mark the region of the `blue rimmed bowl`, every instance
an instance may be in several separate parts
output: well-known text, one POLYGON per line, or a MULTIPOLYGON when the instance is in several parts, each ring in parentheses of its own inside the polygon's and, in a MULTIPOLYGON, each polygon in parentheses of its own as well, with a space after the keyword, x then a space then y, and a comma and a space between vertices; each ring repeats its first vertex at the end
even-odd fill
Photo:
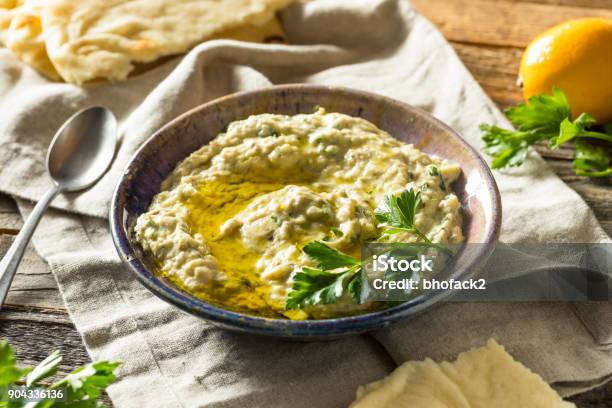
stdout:
POLYGON ((312 113, 317 106, 325 107, 328 112, 338 112, 367 119, 399 140, 412 144, 425 152, 449 159, 462 167, 462 175, 452 188, 461 201, 464 220, 463 230, 467 243, 483 243, 459 252, 452 266, 439 278, 461 280, 473 277, 485 263, 499 234, 501 219, 500 195, 489 168, 475 150, 450 128, 424 111, 382 96, 345 88, 309 85, 284 85, 230 95, 202 105, 182 115, 161 128, 136 152, 124 172, 112 198, 110 221, 113 239, 120 257, 141 282, 157 296, 191 314, 208 320, 227 329, 263 335, 304 340, 316 340, 361 333, 381 328, 401 319, 405 319, 423 311, 451 293, 447 291, 429 291, 400 305, 383 310, 355 316, 320 320, 296 321, 258 317, 235 312, 214 306, 181 290, 168 280, 155 274, 154 264, 135 241, 133 228, 137 219, 148 207, 154 195, 160 191, 160 184, 182 160, 223 131, 228 124, 255 114, 268 113, 291 114, 312 113))

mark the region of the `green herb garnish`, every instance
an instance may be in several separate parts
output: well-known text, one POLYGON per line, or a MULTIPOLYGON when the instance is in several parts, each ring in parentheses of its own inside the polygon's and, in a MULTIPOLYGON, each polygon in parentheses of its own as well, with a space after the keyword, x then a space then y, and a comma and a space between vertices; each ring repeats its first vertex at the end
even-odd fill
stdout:
POLYGON ((347 266, 354 266, 359 264, 359 261, 353 257, 345 254, 335 249, 320 241, 315 241, 307 244, 302 248, 303 252, 307 254, 310 258, 316 262, 318 267, 322 269, 331 270, 347 266))
POLYGON ((580 139, 576 141, 575 146, 576 151, 573 166, 576 170, 576 174, 580 176, 599 177, 608 177, 612 176, 612 159, 611 148, 606 149, 602 146, 597 146, 580 139))
MULTIPOLYGON (((493 157, 492 168, 497 169, 507 167, 521 166, 527 158, 529 147, 541 141, 548 141, 550 149, 554 149, 572 140, 597 139, 612 143, 612 134, 592 130, 596 123, 596 119, 586 113, 580 114, 573 122, 571 118, 571 112, 569 103, 565 94, 559 88, 553 88, 552 96, 545 94, 529 98, 528 102, 509 109, 504 112, 517 130, 507 130, 494 125, 482 124, 479 128, 484 132, 482 138, 485 143, 484 151, 493 157)), ((595 171, 587 171, 575 165, 578 174, 596 177, 603 177, 607 174, 609 166, 595 171)), ((578 160, 578 165, 583 163, 578 160)), ((600 160, 598 164, 604 163, 600 160)))
POLYGON ((53 384, 50 388, 58 388, 67 387, 67 399, 70 401, 79 401, 80 404, 84 401, 92 401, 89 405, 79 405, 84 407, 87 406, 96 407, 95 399, 99 397, 106 387, 110 385, 116 378, 114 371, 121 363, 120 362, 98 361, 80 367, 71 372, 63 379, 53 384))
MULTIPOLYGON (((56 350, 52 353, 37 366, 33 369, 29 368, 17 368, 14 350, 7 341, 0 341, 0 387, 4 388, 17 385, 25 375, 25 386, 30 387, 41 387, 50 390, 63 388, 66 392, 65 401, 56 401, 49 399, 40 401, 35 404, 15 401, 5 406, 16 407, 26 407, 33 406, 45 408, 64 407, 92 408, 101 406, 97 399, 108 385, 112 383, 116 378, 114 371, 121 363, 117 361, 99 361, 87 364, 76 369, 60 380, 49 385, 40 382, 47 379, 55 374, 62 359, 60 352, 56 350)), ((4 406, 1 402, 0 406, 4 406)))
POLYGON ((439 184, 439 188, 444 191, 446 191, 446 184, 443 176, 440 172, 438 168, 435 166, 429 166, 428 171, 429 175, 434 176, 438 176, 440 180, 439 184))
MULTIPOLYGON (((368 260, 361 261, 349 255, 343 253, 321 241, 314 241, 305 245, 302 249, 307 256, 316 263, 317 268, 303 267, 293 278, 293 285, 288 294, 285 306, 287 310, 305 307, 309 305, 326 304, 333 303, 349 293, 358 304, 364 303, 369 295, 369 286, 366 282, 367 277, 364 265, 368 260)), ((418 245, 417 249, 411 248, 405 253, 410 256, 414 256, 415 250, 422 251, 422 246, 436 248, 452 255, 452 251, 444 246, 432 243, 415 225, 415 216, 421 204, 420 194, 412 189, 402 192, 399 196, 389 195, 385 197, 384 204, 375 214, 376 219, 383 224, 383 238, 402 232, 412 232, 424 242, 411 245, 418 245)), ((342 232, 335 227, 330 230, 338 236, 342 232)), ((323 240, 331 238, 327 235, 323 240)))
POLYGON ((283 218, 277 215, 271 215, 271 218, 275 224, 279 227, 282 226, 283 222, 284 222, 283 218))
POLYGON ((336 227, 332 227, 330 230, 335 237, 342 237, 344 234, 340 229, 336 227))
POLYGON ((319 269, 305 267, 293 277, 293 286, 287 297, 285 305, 286 310, 300 308, 310 305, 334 303, 346 293, 350 293, 358 304, 365 301, 363 294, 363 274, 361 261, 337 250, 320 241, 315 241, 305 245, 302 249, 310 258, 316 262, 319 269))
POLYGON ((420 192, 415 192, 412 188, 402 192, 399 196, 391 195, 386 196, 384 200, 384 204, 376 211, 375 215, 377 220, 382 223, 384 228, 382 237, 384 237, 402 232, 409 232, 416 235, 425 242, 431 244, 430 239, 416 227, 415 220, 416 213, 421 204, 421 199, 420 192))
POLYGON ((259 128, 257 132, 257 136, 261 138, 270 137, 277 137, 281 134, 278 130, 271 126, 266 124, 259 128))

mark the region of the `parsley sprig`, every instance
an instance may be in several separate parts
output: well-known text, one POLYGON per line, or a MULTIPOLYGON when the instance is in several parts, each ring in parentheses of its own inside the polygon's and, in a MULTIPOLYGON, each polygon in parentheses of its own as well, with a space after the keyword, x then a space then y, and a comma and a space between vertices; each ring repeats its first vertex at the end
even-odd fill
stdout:
MULTIPOLYGON (((49 385, 44 385, 42 381, 56 374, 62 357, 59 351, 55 351, 34 368, 18 368, 14 350, 7 341, 0 341, 0 389, 6 391, 8 387, 17 385, 25 376, 25 386, 30 387, 43 387, 49 390, 58 389, 66 389, 66 397, 64 401, 56 401, 49 399, 42 400, 32 405, 33 403, 14 401, 9 403, 9 407, 31 407, 42 408, 67 407, 92 408, 101 406, 97 399, 108 385, 112 383, 116 378, 114 371, 121 363, 117 361, 96 361, 77 368, 62 379, 49 385)), ((0 407, 4 405, 0 401, 0 407)))
MULTIPOLYGON (((369 287, 367 283, 367 277, 364 266, 370 259, 361 261, 329 246, 323 241, 314 241, 305 245, 301 250, 317 264, 317 268, 303 267, 293 278, 292 289, 288 294, 285 306, 287 310, 300 308, 313 305, 334 303, 347 294, 350 294, 357 304, 363 304, 369 296, 369 287)), ((432 243, 430 239, 416 227, 415 218, 417 212, 421 205, 420 192, 409 189, 398 195, 389 195, 385 197, 383 204, 375 213, 376 218, 383 226, 382 237, 386 238, 401 232, 409 232, 415 234, 422 242, 418 245, 440 249, 447 253, 451 251, 444 246, 432 243)))
POLYGON ((612 143, 612 128, 604 126, 604 132, 592 130, 596 123, 596 119, 586 113, 582 113, 572 122, 570 106, 566 96, 559 88, 553 88, 552 96, 545 94, 529 98, 528 102, 509 109, 504 112, 517 130, 510 130, 487 124, 479 125, 483 133, 482 139, 485 143, 485 151, 493 157, 492 165, 494 169, 519 166, 523 164, 527 157, 529 147, 536 143, 548 140, 550 149, 555 149, 572 140, 577 142, 576 159, 573 164, 577 174, 595 177, 604 177, 612 174, 610 166, 610 155, 608 151, 591 148, 592 144, 585 140, 590 139, 595 139, 606 142, 612 143), (588 163, 583 160, 588 158, 588 163), (594 150, 600 151, 595 154, 594 150))
POLYGON ((393 195, 387 195, 384 200, 383 205, 377 210, 375 214, 377 221, 383 224, 384 230, 380 239, 385 240, 391 235, 403 232, 409 232, 415 234, 422 240, 427 243, 431 243, 430 239, 416 227, 415 219, 416 213, 422 203, 420 192, 415 192, 412 188, 402 192, 399 196, 393 195))
POLYGON ((424 243, 439 250, 448 254, 452 254, 452 251, 444 245, 435 244, 421 231, 416 227, 416 214, 422 203, 421 197, 421 193, 411 188, 402 192, 399 196, 391 195, 387 195, 384 200, 383 204, 375 213, 376 218, 382 225, 383 231, 379 241, 386 241, 391 236, 402 232, 406 232, 414 234, 424 243))

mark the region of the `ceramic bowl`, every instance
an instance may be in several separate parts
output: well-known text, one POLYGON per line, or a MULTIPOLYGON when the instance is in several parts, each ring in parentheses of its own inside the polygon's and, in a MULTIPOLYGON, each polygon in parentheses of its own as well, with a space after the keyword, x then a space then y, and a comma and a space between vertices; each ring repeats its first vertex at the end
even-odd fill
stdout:
POLYGON ((156 132, 134 155, 123 174, 112 199, 110 219, 112 234, 118 252, 130 271, 155 295, 193 315, 206 319, 225 328, 249 333, 304 340, 322 339, 361 333, 386 326, 396 321, 414 316, 449 295, 448 291, 428 292, 400 305, 383 310, 355 316, 321 320, 296 321, 256 317, 234 312, 211 305, 182 291, 167 280, 156 275, 151 261, 133 238, 133 227, 139 215, 145 212, 152 198, 160 189, 160 184, 179 162, 220 133, 230 122, 246 118, 250 115, 265 113, 293 114, 312 113, 317 106, 322 106, 329 112, 338 112, 367 119, 399 140, 412 144, 424 151, 453 161, 462 167, 462 175, 452 188, 461 200, 464 221, 463 230, 467 243, 482 243, 458 254, 453 267, 448 269, 446 278, 466 279, 475 275, 490 255, 491 245, 498 237, 501 219, 500 195, 489 168, 476 151, 450 128, 424 111, 382 96, 345 88, 308 85, 284 85, 226 96, 195 108, 175 119, 156 132))

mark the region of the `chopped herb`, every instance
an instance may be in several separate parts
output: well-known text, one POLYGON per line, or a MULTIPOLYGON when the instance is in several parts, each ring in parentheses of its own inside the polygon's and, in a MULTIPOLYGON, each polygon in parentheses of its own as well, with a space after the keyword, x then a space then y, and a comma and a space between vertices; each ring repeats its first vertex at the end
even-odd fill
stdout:
POLYGON ((278 227, 282 226, 284 219, 277 215, 271 215, 271 218, 278 227))
POLYGON ((330 218, 333 216, 333 212, 331 208, 328 204, 324 204, 321 208, 322 212, 329 218, 330 218))
POLYGON ((342 237, 344 234, 339 228, 335 227, 331 227, 330 231, 337 237, 342 237))
POLYGON ((262 127, 258 129, 257 136, 261 138, 270 137, 276 137, 280 136, 281 133, 276 129, 269 125, 263 125, 262 127))
POLYGON ((440 179, 439 188, 444 191, 448 190, 444 179, 442 175, 440 175, 440 179))
POLYGON ((370 210, 362 206, 357 206, 356 209, 357 212, 361 218, 371 218, 371 214, 370 210))
POLYGON ((442 174, 436 166, 429 166, 428 171, 429 175, 433 176, 437 176, 440 178, 439 187, 441 190, 446 191, 446 186, 444 178, 442 174))

